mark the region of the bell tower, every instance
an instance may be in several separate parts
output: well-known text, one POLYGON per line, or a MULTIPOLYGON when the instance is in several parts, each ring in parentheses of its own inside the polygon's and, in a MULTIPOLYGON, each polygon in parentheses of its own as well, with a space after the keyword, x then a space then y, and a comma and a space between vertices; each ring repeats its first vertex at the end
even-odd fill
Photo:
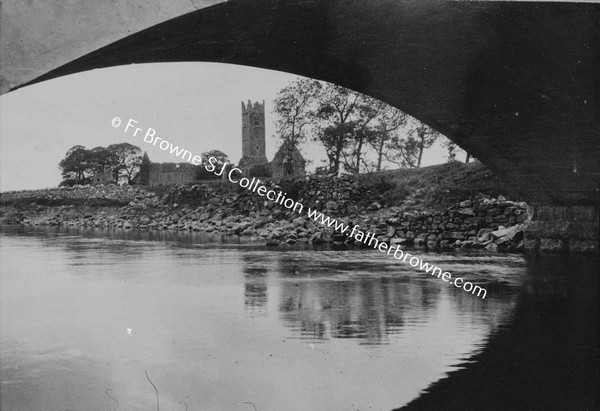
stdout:
POLYGON ((242 114, 242 158, 239 163, 240 166, 246 169, 255 164, 264 164, 268 162, 266 158, 265 123, 265 103, 254 102, 254 104, 249 99, 247 103, 241 102, 242 114))

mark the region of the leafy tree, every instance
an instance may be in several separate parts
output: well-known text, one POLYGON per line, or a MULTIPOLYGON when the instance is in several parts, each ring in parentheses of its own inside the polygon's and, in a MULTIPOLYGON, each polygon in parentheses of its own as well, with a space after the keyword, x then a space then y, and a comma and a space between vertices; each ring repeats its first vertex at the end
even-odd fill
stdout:
POLYGON ((279 91, 274 102, 274 112, 277 117, 276 125, 278 134, 283 141, 283 145, 287 152, 285 158, 290 160, 284 162, 284 166, 289 175, 294 172, 293 155, 294 149, 306 140, 306 133, 312 121, 312 114, 311 109, 322 87, 321 83, 313 79, 300 78, 285 87, 279 91))
POLYGON ((219 150, 211 150, 201 154, 202 161, 202 165, 206 163, 210 157, 214 157, 217 161, 218 165, 221 166, 225 163, 229 163, 229 160, 228 155, 219 150))
POLYGON ((456 156, 456 152, 458 147, 453 141, 448 139, 443 145, 448 151, 448 162, 455 162, 457 161, 456 156))
POLYGON ((407 114, 388 105, 385 105, 378 114, 377 123, 375 127, 376 131, 369 143, 374 150, 377 156, 375 171, 381 171, 384 157, 389 160, 387 156, 387 152, 391 143, 393 138, 397 136, 398 130, 402 127, 406 125, 409 117, 407 114))
POLYGON ((318 176, 322 176, 326 175, 330 172, 330 168, 328 166, 324 165, 325 166, 320 166, 316 167, 314 171, 314 175, 318 176))
POLYGON ((94 166, 90 152, 84 146, 76 145, 67 151, 66 155, 60 162, 58 167, 61 168, 63 180, 66 181, 70 180, 76 184, 85 184, 94 173, 94 166))
MULTIPOLYGON (((287 157, 291 159, 294 148, 309 137, 324 147, 328 159, 329 173, 338 173, 341 167, 350 172, 355 173, 373 168, 378 171, 382 169, 384 160, 393 162, 403 167, 420 167, 424 151, 433 145, 440 133, 419 122, 411 123, 412 127, 406 131, 410 116, 380 101, 340 86, 308 79, 298 79, 284 88, 278 93, 274 111, 278 118, 277 125, 280 138, 293 143, 285 146, 291 151, 287 157), (375 150, 376 162, 368 160, 366 154, 369 149, 375 150)), ((290 173, 294 165, 290 163, 290 173)))
POLYGON ((129 143, 110 144, 106 149, 114 161, 114 165, 113 170, 115 174, 115 183, 124 182, 130 184, 132 184, 135 177, 139 171, 142 160, 142 152, 140 148, 129 143))
POLYGON ((100 174, 105 172, 114 171, 115 167, 117 167, 119 159, 115 154, 104 147, 99 147, 92 148, 89 152, 90 156, 91 166, 95 175, 100 174))
MULTIPOLYGON (((374 141, 388 141, 387 134, 400 126, 395 124, 385 126, 382 124, 392 122, 401 116, 398 111, 380 101, 340 86, 309 79, 297 79, 279 92, 275 101, 274 112, 277 116, 277 127, 279 135, 284 141, 284 146, 289 152, 286 158, 293 159, 293 150, 306 140, 308 135, 312 133, 312 139, 324 147, 328 159, 330 172, 337 173, 342 166, 348 171, 355 173, 369 166, 365 158, 365 153, 369 147, 374 145, 374 141), (387 135, 381 139, 381 133, 387 135), (380 116, 385 111, 386 115, 380 116)), ((385 145, 379 144, 378 168, 380 169, 385 145)), ((293 165, 291 161, 287 165, 289 174, 293 172, 293 165)))
POLYGON ((416 123, 403 138, 396 136, 392 138, 389 147, 391 150, 392 154, 388 156, 389 160, 405 168, 421 168, 422 157, 424 150, 429 149, 441 134, 432 128, 423 123, 417 121, 416 123))
POLYGON ((353 130, 351 144, 349 150, 344 152, 344 165, 346 170, 356 174, 361 170, 361 165, 368 168, 368 164, 364 158, 365 151, 367 144, 374 140, 378 132, 375 126, 376 118, 387 105, 383 102, 366 96, 362 96, 357 106, 356 120, 354 121, 355 129, 353 130))
POLYGON ((203 180, 218 179, 223 177, 215 175, 214 172, 220 172, 223 165, 227 163, 224 174, 228 173, 231 168, 233 168, 233 164, 230 163, 227 154, 226 154, 219 150, 211 150, 201 154, 202 162, 198 168, 196 174, 196 178, 199 180, 203 180), (205 166, 208 162, 210 157, 214 157, 217 161, 217 165, 216 169, 212 173, 206 170, 205 166))
POLYGON ((448 160, 449 162, 458 161, 456 157, 460 153, 464 152, 465 156, 465 163, 469 163, 471 156, 467 151, 462 149, 455 143, 449 139, 445 139, 447 140, 443 143, 443 145, 448 151, 448 160))
POLYGON ((365 144, 371 137, 373 133, 371 123, 383 107, 385 103, 337 85, 326 83, 319 94, 313 114, 314 118, 319 122, 318 132, 314 139, 324 146, 329 161, 331 172, 336 173, 340 170, 340 165, 344 165, 348 171, 355 173, 359 171, 365 144))

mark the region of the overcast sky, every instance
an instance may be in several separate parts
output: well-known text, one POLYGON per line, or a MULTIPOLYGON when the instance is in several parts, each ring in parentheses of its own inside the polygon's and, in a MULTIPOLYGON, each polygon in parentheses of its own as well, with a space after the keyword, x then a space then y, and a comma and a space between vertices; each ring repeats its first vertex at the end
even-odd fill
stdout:
MULTIPOLYGON (((156 135, 197 154, 216 148, 227 154, 236 164, 241 156, 241 101, 266 101, 266 131, 267 159, 272 159, 280 140, 274 136, 272 104, 277 92, 297 77, 290 74, 241 66, 212 63, 157 63, 125 66, 90 71, 48 81, 0 96, 0 191, 54 187, 62 180, 57 165, 70 147, 80 144, 89 148, 123 142, 129 142, 148 152, 151 160, 159 162, 179 162, 175 156, 143 142, 141 136, 123 132, 124 126, 114 129, 110 122, 116 115, 125 121, 132 117, 144 131, 149 127, 156 129, 156 135)), ((309 143, 301 149, 313 162, 311 169, 320 164, 320 160, 326 158, 323 149, 315 143, 309 143)), ((436 146, 425 155, 424 166, 445 161, 445 151, 436 146)))

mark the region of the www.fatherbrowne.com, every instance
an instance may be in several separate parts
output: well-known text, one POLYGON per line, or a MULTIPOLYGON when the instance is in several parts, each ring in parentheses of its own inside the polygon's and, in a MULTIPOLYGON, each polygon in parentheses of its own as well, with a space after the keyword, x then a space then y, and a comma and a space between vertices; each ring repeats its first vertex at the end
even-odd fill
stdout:
MULTIPOLYGON (((374 233, 359 231, 359 225, 351 226, 325 215, 317 210, 307 207, 307 214, 309 218, 353 239, 376 249, 416 268, 438 278, 478 297, 485 299, 488 291, 480 286, 467 281, 460 277, 453 278, 451 274, 434 265, 425 262, 418 257, 401 250, 398 245, 392 245, 377 239, 374 233)), ((249 179, 245 177, 240 169, 235 167, 230 168, 228 173, 224 175, 229 163, 221 164, 215 157, 209 157, 204 165, 207 171, 227 179, 231 182, 253 192, 300 214, 304 212, 304 205, 290 198, 286 198, 286 194, 281 191, 276 192, 261 184, 262 180, 255 178, 249 179)), ((149 127, 145 133, 140 133, 146 143, 154 145, 161 140, 159 147, 164 150, 170 149, 171 153, 184 158, 185 154, 189 153, 189 161, 196 165, 200 165, 204 162, 200 156, 193 156, 190 152, 173 145, 166 140, 156 137, 156 131, 149 127)), ((138 122, 130 118, 123 132, 131 128, 135 137, 142 129, 135 126, 138 122)), ((113 128, 118 128, 121 124, 121 120, 118 116, 112 119, 113 128)))

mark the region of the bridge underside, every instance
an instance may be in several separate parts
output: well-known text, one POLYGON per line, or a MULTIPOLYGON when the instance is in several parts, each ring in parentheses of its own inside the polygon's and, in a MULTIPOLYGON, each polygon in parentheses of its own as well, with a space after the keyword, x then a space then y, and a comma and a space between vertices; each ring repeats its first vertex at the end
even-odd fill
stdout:
MULTIPOLYGON (((597 227, 600 169, 600 5, 579 3, 484 2, 447 2, 415 0, 356 0, 236 0, 189 13, 129 36, 47 73, 28 84, 91 69, 136 63, 195 61, 232 63, 284 71, 337 83, 380 99, 433 126, 465 149, 513 186, 527 202, 537 207, 536 218, 548 224, 537 231, 542 238, 546 229, 553 231, 558 223, 589 222, 588 233, 597 227)), ((585 239, 597 240, 597 229, 585 239)))

